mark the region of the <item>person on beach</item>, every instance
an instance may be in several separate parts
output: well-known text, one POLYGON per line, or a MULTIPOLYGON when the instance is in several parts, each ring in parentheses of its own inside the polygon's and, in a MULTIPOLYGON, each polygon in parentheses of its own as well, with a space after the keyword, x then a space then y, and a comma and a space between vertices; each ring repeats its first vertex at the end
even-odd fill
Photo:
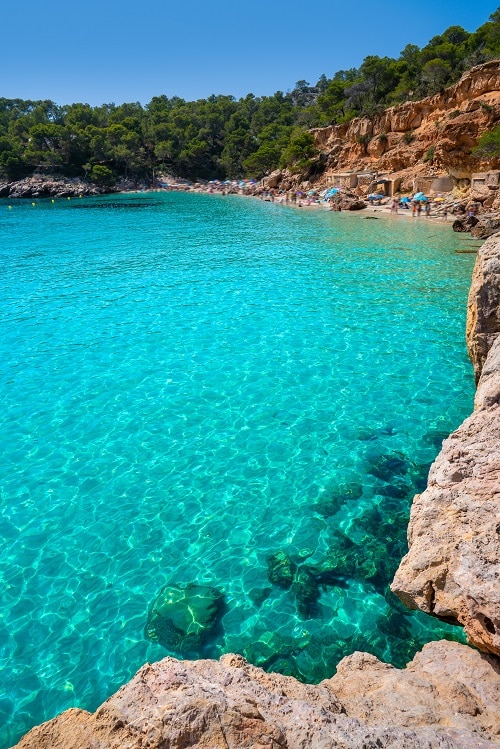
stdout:
POLYGON ((417 204, 415 200, 412 204, 412 217, 415 217, 417 212, 417 204))
POLYGON ((419 200, 417 207, 417 216, 420 218, 422 210, 422 205, 420 201, 419 200))
POLYGON ((443 209, 443 217, 444 221, 447 221, 448 209, 449 208, 445 205, 443 209))
POLYGON ((431 205, 429 201, 425 203, 424 209, 426 218, 428 218, 430 215, 431 209, 431 205))

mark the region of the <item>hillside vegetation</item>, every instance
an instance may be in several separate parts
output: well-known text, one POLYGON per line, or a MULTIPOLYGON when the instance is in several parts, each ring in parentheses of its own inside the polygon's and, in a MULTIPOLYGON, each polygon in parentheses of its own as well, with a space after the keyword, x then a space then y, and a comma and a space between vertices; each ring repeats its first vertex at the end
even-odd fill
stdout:
MULTIPOLYGON (((310 163, 316 152, 310 128, 345 123, 359 116, 376 116, 387 106, 432 95, 458 80, 464 71, 487 60, 500 58, 500 12, 500 7, 472 34, 459 26, 452 26, 430 40, 424 48, 408 43, 397 59, 372 55, 365 58, 359 69, 339 70, 330 78, 323 74, 314 86, 304 80, 297 82, 293 91, 260 97, 250 94, 238 100, 230 96, 216 95, 190 102, 178 97, 156 96, 145 107, 138 103, 110 104, 94 107, 81 103, 60 106, 51 101, 33 101, 0 98, 0 179, 17 180, 37 170, 57 172, 67 176, 84 176, 98 184, 110 185, 122 177, 151 180, 154 169, 193 179, 260 177, 279 167, 301 168, 310 163)), ((499 147, 500 133, 494 132, 481 144, 487 149, 499 147)))

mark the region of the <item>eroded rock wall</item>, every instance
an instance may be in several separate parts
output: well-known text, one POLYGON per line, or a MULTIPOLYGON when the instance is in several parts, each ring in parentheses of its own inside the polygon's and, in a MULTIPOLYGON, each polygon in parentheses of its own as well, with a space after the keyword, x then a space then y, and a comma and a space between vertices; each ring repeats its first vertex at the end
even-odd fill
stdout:
POLYGON ((500 333, 500 233, 486 241, 481 248, 474 268, 468 302, 466 337, 469 354, 474 368, 476 383, 478 383, 489 352, 500 333))
POLYGON ((470 643, 487 652, 500 655, 500 233, 486 241, 478 253, 469 299, 467 333, 468 346, 478 380, 474 412, 445 442, 430 471, 427 490, 414 498, 408 531, 409 551, 402 561, 391 588, 406 605, 462 625, 470 643))
MULTIPOLYGON (((481 162, 471 156, 471 151, 482 133, 494 127, 500 119, 500 61, 496 60, 475 67, 466 72, 456 84, 433 96, 416 102, 411 101, 392 107, 373 117, 357 118, 348 123, 313 130, 316 145, 328 158, 328 170, 364 170, 394 173, 412 168, 414 174, 446 171, 458 178, 470 176, 471 172, 480 170, 481 162)), ((488 168, 494 168, 497 164, 489 161, 488 168)))

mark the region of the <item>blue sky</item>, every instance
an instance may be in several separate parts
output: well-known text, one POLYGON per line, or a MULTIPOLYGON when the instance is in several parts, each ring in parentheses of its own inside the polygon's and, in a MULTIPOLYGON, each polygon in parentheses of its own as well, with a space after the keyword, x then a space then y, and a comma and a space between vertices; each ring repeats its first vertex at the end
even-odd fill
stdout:
POLYGON ((239 97, 251 92, 259 96, 289 90, 302 78, 313 84, 323 72, 330 78, 337 69, 358 67, 367 54, 397 56, 408 42, 421 46, 451 25, 460 25, 472 32, 500 5, 500 0, 425 0, 383 3, 372 0, 326 0, 314 3, 303 0, 248 0, 244 3, 233 0, 134 0, 57 0, 12 2, 1 1, 0 13, 3 33, 0 48, 1 96, 9 98, 51 99, 57 103, 87 102, 92 105, 138 101, 146 105, 154 95, 180 96, 189 100, 220 93, 239 97))

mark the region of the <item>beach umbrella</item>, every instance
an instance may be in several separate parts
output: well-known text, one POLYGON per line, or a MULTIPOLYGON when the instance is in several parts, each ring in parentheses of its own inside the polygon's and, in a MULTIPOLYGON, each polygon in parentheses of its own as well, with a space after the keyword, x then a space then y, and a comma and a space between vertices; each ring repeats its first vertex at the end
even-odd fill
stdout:
POLYGON ((414 196, 414 200, 421 201, 427 201, 428 198, 421 192, 417 192, 414 196))
POLYGON ((411 198, 407 197, 404 197, 400 199, 400 202, 406 203, 410 203, 411 202, 411 198))
POLYGON ((338 188, 331 188, 327 190, 324 195, 325 198, 329 198, 338 193, 339 192, 338 188))

